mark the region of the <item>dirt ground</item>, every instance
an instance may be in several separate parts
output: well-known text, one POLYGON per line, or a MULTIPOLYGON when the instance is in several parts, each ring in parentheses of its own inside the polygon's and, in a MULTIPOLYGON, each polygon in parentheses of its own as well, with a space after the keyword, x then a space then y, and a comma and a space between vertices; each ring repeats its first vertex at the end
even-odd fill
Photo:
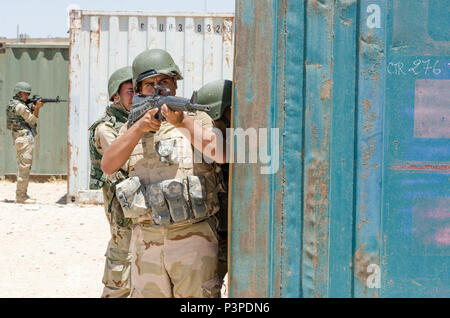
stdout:
POLYGON ((103 288, 102 279, 105 259, 104 255, 109 238, 109 228, 102 205, 86 205, 66 204, 67 182, 59 181, 48 183, 29 183, 28 194, 37 200, 36 204, 14 204, 15 194, 15 183, 7 181, 0 181, 0 240, 1 244, 0 263, 0 297, 46 297, 96 298, 100 296, 103 288))
MULTIPOLYGON (((57 181, 41 183, 29 183, 28 194, 33 198, 37 200, 35 204, 18 204, 14 203, 16 183, 9 181, 0 181, 0 240, 1 244, 0 263, 0 298, 16 297, 21 298, 33 298, 37 297, 50 298, 99 298, 103 288, 102 279, 105 261, 104 255, 110 235, 105 213, 102 205, 79 205, 72 203, 66 205, 67 181, 57 181)), ((228 297, 227 288, 225 284, 222 289, 222 297, 228 297)))

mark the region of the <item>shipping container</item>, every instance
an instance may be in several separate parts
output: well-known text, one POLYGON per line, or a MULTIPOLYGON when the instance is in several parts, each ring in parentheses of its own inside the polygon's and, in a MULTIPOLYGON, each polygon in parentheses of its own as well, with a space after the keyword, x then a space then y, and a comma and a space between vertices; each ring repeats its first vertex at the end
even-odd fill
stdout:
POLYGON ((89 183, 90 161, 88 139, 88 127, 103 113, 108 103, 107 82, 110 75, 120 67, 131 65, 134 58, 142 51, 155 48, 165 49, 170 53, 181 70, 184 80, 178 82, 177 96, 189 97, 204 84, 217 79, 232 79, 233 65, 233 14, 195 13, 163 13, 91 11, 73 10, 71 14, 70 41, 70 63, 69 80, 70 84, 69 119, 69 144, 68 199, 80 202, 101 200, 100 191, 89 191, 89 183))
MULTIPOLYGON (((62 99, 68 100, 69 41, 58 41, 50 39, 43 39, 42 41, 31 43, 13 43, 9 42, 0 44, 0 169, 0 176, 16 174, 18 170, 16 154, 12 140, 11 131, 6 129, 6 107, 9 101, 13 96, 13 90, 16 83, 22 81, 30 83, 32 87, 32 95, 36 94, 49 98, 54 98, 58 96, 62 99)), ((67 160, 68 102, 54 104, 46 104, 39 113, 38 128, 38 133, 34 150, 31 175, 67 175, 67 160)))
MULTIPOLYGON (((237 0, 235 19, 236 45, 234 78, 233 125, 244 129, 277 128, 270 135, 276 142, 268 149, 273 158, 256 163, 234 163, 231 172, 231 190, 229 251, 230 297, 450 297, 450 57, 449 8, 447 0, 273 0, 269 1, 237 0), (263 174, 261 168, 272 167, 275 173, 263 174)), ((244 148, 236 142, 232 145, 235 152, 244 148)))

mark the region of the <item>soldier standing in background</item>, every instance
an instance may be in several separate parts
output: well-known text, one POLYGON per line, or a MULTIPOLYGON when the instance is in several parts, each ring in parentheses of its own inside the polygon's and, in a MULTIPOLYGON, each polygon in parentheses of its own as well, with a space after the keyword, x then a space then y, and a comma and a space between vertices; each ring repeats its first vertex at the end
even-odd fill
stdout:
MULTIPOLYGON (((112 144, 103 157, 101 167, 108 174, 115 172, 121 167, 129 173, 130 178, 117 185, 116 194, 124 209, 124 214, 133 220, 131 246, 133 256, 132 267, 132 297, 219 297, 221 282, 218 276, 217 262, 218 244, 217 225, 218 221, 215 215, 219 210, 217 178, 214 165, 204 161, 194 162, 194 152, 203 152, 206 146, 217 147, 214 133, 207 130, 213 127, 212 119, 205 113, 189 114, 168 109, 167 105, 163 105, 161 111, 167 121, 159 121, 154 117, 159 109, 152 109, 132 126, 128 129, 122 127, 119 138, 112 144), (194 127, 203 131, 202 141, 199 149, 193 147, 194 140, 193 135, 194 127), (186 133, 192 135, 187 138, 186 133)), ((136 93, 147 96, 155 93, 154 87, 158 85, 170 89, 170 95, 176 95, 177 81, 182 79, 180 71, 170 55, 165 50, 153 49, 139 54, 133 62, 133 81, 136 93)), ((219 162, 225 162, 224 151, 215 151, 224 156, 217 155, 213 159, 219 162)))
MULTIPOLYGON (((230 127, 232 92, 232 81, 228 80, 218 80, 205 84, 198 92, 198 103, 204 105, 210 106, 210 111, 207 112, 214 121, 215 126, 221 130, 223 136, 226 136, 226 129, 230 127)), ((228 270, 227 264, 228 246, 228 190, 229 168, 229 163, 225 163, 220 165, 221 182, 222 188, 218 193, 220 205, 220 209, 217 215, 219 222, 218 234, 219 234, 218 270, 219 278, 223 281, 228 270)))
POLYGON ((130 280, 131 255, 129 251, 131 234, 130 221, 124 217, 122 209, 115 196, 115 185, 126 178, 127 174, 121 169, 107 179, 100 167, 101 160, 105 151, 118 136, 119 130, 127 120, 129 111, 131 107, 134 94, 132 82, 132 72, 131 67, 124 67, 115 71, 110 77, 108 84, 108 90, 110 101, 114 103, 107 107, 104 115, 91 125, 89 141, 91 161, 90 189, 102 189, 106 216, 110 225, 111 236, 105 256, 106 260, 103 280, 104 288, 102 298, 114 298, 127 297, 130 293, 131 278, 130 280))
POLYGON ((35 138, 37 134, 37 122, 40 110, 44 104, 41 100, 38 100, 35 105, 27 105, 26 102, 32 90, 31 85, 25 82, 18 82, 14 88, 14 96, 10 101, 6 108, 7 118, 7 129, 11 130, 13 141, 17 154, 18 171, 16 193, 16 203, 35 203, 35 199, 30 198, 27 193, 29 181, 29 177, 33 159, 33 151, 35 142, 35 138))

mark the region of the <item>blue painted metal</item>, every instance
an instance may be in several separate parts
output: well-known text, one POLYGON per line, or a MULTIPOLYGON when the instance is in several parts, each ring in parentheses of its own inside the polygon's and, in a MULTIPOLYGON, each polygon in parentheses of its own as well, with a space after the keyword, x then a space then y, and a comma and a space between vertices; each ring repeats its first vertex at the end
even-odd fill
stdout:
POLYGON ((333 42, 333 79, 332 102, 330 174, 331 174, 329 203, 330 207, 330 225, 329 244, 330 248, 329 259, 328 292, 327 297, 351 297, 353 277, 352 265, 353 253, 353 226, 354 188, 351 186, 355 177, 354 169, 355 165, 355 158, 356 110, 355 105, 356 99, 355 95, 348 92, 355 92, 357 87, 357 75, 358 70, 357 55, 358 45, 354 39, 358 37, 358 4, 354 1, 339 1, 334 10, 334 26, 333 30, 334 38, 339 40, 333 42))
POLYGON ((305 75, 303 66, 304 62, 304 55, 302 50, 298 50, 298 43, 304 43, 304 17, 305 3, 301 1, 292 1, 287 4, 284 23, 287 31, 284 44, 286 53, 285 60, 282 71, 286 74, 284 80, 278 80, 279 83, 284 83, 285 105, 285 126, 282 134, 283 138, 282 153, 285 159, 282 166, 285 170, 285 180, 283 206, 290 207, 290 213, 283 213, 282 226, 284 234, 281 243, 282 255, 281 288, 280 295, 287 297, 298 297, 302 296, 301 274, 299 270, 301 266, 302 224, 302 208, 303 200, 297 194, 302 192, 303 184, 303 143, 304 129, 298 123, 303 122, 304 114, 303 108, 298 106, 303 103, 304 95, 303 79, 305 75))
POLYGON ((357 109, 356 163, 355 200, 355 213, 354 232, 355 240, 353 266, 355 280, 353 285, 355 297, 362 297, 375 296, 379 293, 377 288, 367 288, 367 280, 370 279, 371 271, 367 269, 370 264, 380 265, 381 241, 381 202, 383 139, 383 117, 385 85, 385 76, 384 76, 386 49, 385 50, 386 19, 381 12, 387 12, 386 0, 374 2, 369 0, 362 0, 360 6, 359 33, 359 72, 358 76, 357 109))
MULTIPOLYGON (((449 297, 450 207, 450 124, 450 57, 449 33, 447 25, 449 8, 434 0, 362 0, 254 1, 242 0, 236 4, 236 50, 234 80, 233 123, 235 128, 279 128, 279 170, 273 175, 260 174, 261 163, 234 163, 232 167, 230 237, 230 296, 239 297, 449 297)), ((233 143, 232 148, 239 152, 241 145, 233 143)), ((272 145, 270 153, 275 154, 276 147, 272 145)))
MULTIPOLYGON (((262 297, 270 296, 277 293, 272 287, 279 286, 279 278, 273 277, 274 269, 279 269, 279 249, 274 247, 273 235, 278 233, 274 224, 274 210, 280 210, 273 207, 276 202, 273 176, 260 174, 261 165, 256 164, 250 165, 236 163, 231 173, 244 181, 234 186, 246 203, 242 204, 234 199, 232 203, 232 209, 241 212, 232 217, 233 230, 240 234, 231 236, 232 252, 230 256, 231 267, 236 269, 230 272, 230 276, 235 292, 242 296, 255 294, 262 297), (261 198, 257 198, 261 194, 265 195, 261 198), (278 262, 276 267, 273 262, 278 262), (246 206, 247 211, 242 210, 246 206), (262 215, 259 211, 265 211, 262 215)), ((267 5, 254 1, 245 1, 238 3, 237 10, 242 13, 240 23, 235 33, 249 40, 243 41, 241 48, 242 52, 234 64, 248 66, 233 78, 235 83, 242 81, 240 88, 234 91, 234 100, 245 100, 253 110, 252 112, 239 108, 234 111, 234 126, 245 129, 254 127, 248 123, 258 123, 258 127, 272 127, 272 121, 276 112, 273 106, 277 104, 273 88, 277 81, 272 80, 276 77, 275 72, 276 67, 274 53, 273 38, 276 27, 276 2, 267 5), (258 65, 248 63, 248 57, 259 61, 258 65), (270 26, 267 30, 264 24, 258 21, 267 21, 270 26), (256 7, 263 5, 264 10, 256 10, 256 7), (239 114, 245 112, 245 117, 239 114)), ((248 159, 248 148, 245 152, 248 159)), ((279 224, 279 219, 275 222, 279 224)))
POLYGON ((450 40, 448 24, 450 8, 441 1, 393 1, 393 6, 387 17, 388 25, 395 26, 386 40, 388 48, 386 62, 386 87, 384 135, 383 182, 383 215, 381 224, 383 231, 383 276, 381 297, 401 297, 405 295, 413 297, 450 297, 449 269, 450 243, 450 67, 450 40))

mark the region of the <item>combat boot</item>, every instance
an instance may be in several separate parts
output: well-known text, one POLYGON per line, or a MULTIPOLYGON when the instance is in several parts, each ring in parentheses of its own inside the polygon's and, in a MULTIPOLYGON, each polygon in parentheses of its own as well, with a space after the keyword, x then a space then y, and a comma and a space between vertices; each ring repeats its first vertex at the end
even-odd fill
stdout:
POLYGON ((31 197, 26 193, 25 196, 26 199, 28 199, 36 201, 36 199, 31 197))
POLYGON ((32 204, 36 203, 36 199, 30 198, 27 194, 26 196, 20 197, 16 197, 16 203, 23 204, 32 204))

